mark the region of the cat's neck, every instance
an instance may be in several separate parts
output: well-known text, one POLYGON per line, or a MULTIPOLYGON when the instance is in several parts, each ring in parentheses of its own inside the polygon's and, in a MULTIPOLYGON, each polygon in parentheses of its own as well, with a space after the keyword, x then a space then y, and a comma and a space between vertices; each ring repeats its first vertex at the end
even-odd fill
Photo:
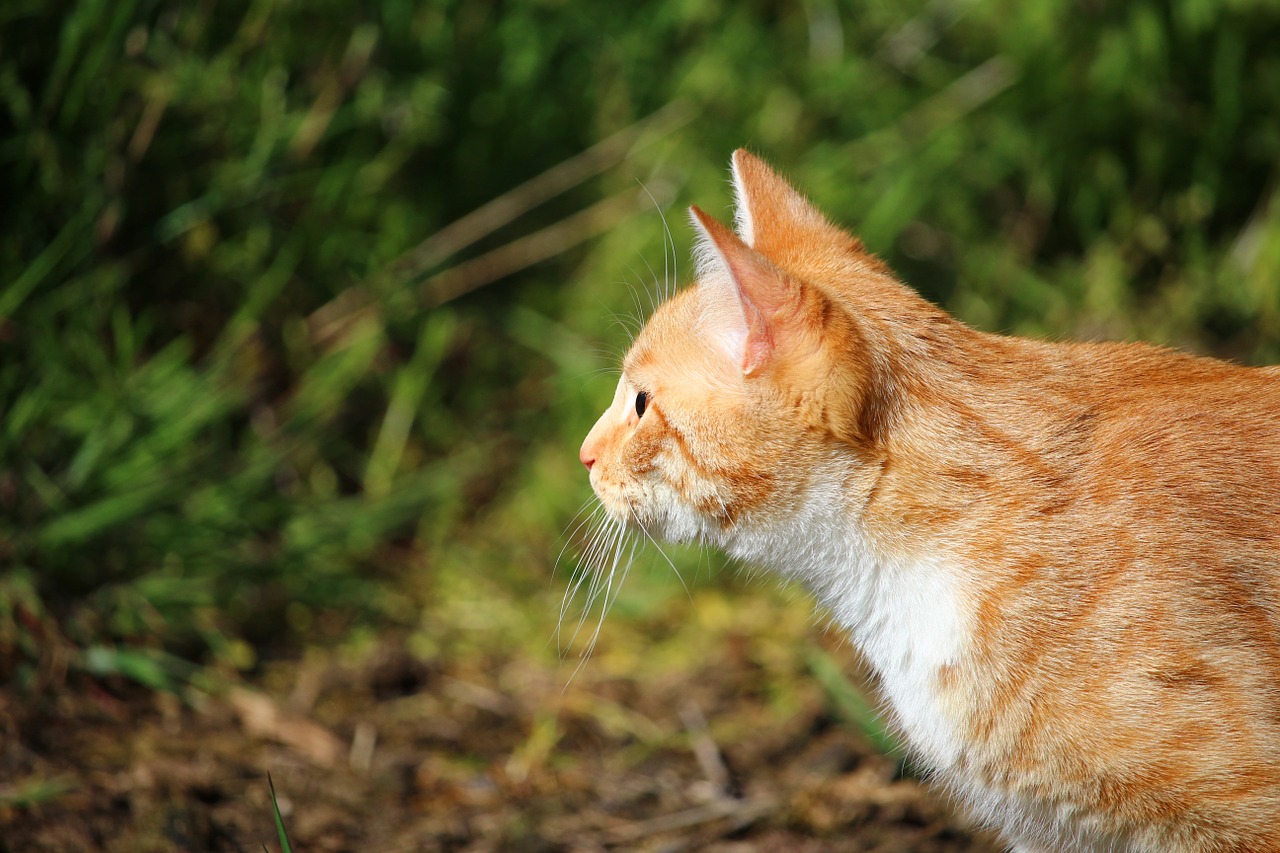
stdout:
POLYGON ((878 541, 868 533, 860 514, 878 484, 878 475, 833 449, 832 458, 816 469, 805 494, 794 496, 786 512, 773 514, 768 521, 745 520, 743 527, 728 533, 722 545, 734 557, 804 583, 825 606, 836 622, 849 631, 862 655, 878 676, 884 694, 908 737, 936 766, 949 767, 959 756, 960 744, 935 683, 942 668, 958 665, 967 649, 971 611, 962 573, 943 556, 900 547, 906 544, 878 541))

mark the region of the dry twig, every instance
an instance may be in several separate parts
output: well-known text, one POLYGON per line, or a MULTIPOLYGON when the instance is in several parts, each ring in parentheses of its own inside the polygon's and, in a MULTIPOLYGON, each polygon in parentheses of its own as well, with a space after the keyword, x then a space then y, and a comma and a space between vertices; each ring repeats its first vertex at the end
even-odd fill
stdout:
POLYGON ((693 111, 685 101, 675 101, 580 153, 550 168, 444 227, 402 255, 387 268, 386 273, 396 279, 411 280, 551 198, 561 194, 620 162, 641 142, 668 133, 691 119, 693 111))

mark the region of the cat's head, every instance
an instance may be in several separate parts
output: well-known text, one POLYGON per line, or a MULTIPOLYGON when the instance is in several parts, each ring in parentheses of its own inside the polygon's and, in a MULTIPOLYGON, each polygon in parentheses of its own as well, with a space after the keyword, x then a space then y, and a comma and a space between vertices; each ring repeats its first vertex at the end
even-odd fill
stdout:
POLYGON ((580 453, 597 496, 614 519, 644 528, 650 535, 679 542, 701 539, 724 545, 741 525, 762 526, 798 510, 814 493, 816 470, 831 474, 833 453, 857 469, 859 456, 871 454, 876 432, 887 412, 880 375, 885 372, 875 326, 858 317, 849 291, 889 274, 854 238, 833 226, 807 201, 759 159, 740 149, 731 160, 737 200, 736 233, 695 207, 690 210, 699 233, 697 282, 657 308, 627 353, 614 399, 587 436, 580 453))

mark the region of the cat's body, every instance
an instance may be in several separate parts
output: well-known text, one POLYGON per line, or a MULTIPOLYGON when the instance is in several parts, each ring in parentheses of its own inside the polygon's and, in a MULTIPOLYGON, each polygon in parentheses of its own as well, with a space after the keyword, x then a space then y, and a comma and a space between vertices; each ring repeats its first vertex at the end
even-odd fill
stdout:
POLYGON ((1280 851, 1280 368, 1246 368, 1142 345, 1044 343, 974 332, 905 288, 855 240, 829 224, 764 164, 741 151, 733 157, 740 237, 694 209, 704 233, 699 283, 660 306, 627 355, 617 396, 581 449, 597 493, 612 516, 670 540, 711 542, 732 555, 807 583, 848 631, 876 674, 887 705, 911 747, 938 780, 1022 850, 1280 851))

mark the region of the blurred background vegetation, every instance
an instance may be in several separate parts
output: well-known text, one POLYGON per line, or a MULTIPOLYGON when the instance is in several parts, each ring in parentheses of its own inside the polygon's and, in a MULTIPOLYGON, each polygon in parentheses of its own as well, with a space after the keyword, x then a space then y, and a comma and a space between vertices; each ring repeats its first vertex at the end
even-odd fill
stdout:
MULTIPOLYGON (((406 632, 419 655, 459 654, 471 645, 549 644, 569 571, 552 572, 572 516, 590 495, 575 449, 612 391, 607 369, 627 339, 623 322, 669 277, 688 273, 684 206, 694 202, 729 218, 728 153, 742 144, 763 155, 930 298, 983 329, 1056 337, 1146 338, 1251 362, 1280 361, 1280 6, 1251 0, 772 2, 761 0, 574 1, 229 0, 5 0, 0 22, 0 678, 30 687, 59 667, 123 675, 159 688, 207 672, 251 671, 264 657, 390 628, 406 632)), ((690 607, 664 563, 631 579, 604 631, 690 607)), ((688 584, 735 584, 729 572, 698 580, 699 555, 675 555, 688 584)))

